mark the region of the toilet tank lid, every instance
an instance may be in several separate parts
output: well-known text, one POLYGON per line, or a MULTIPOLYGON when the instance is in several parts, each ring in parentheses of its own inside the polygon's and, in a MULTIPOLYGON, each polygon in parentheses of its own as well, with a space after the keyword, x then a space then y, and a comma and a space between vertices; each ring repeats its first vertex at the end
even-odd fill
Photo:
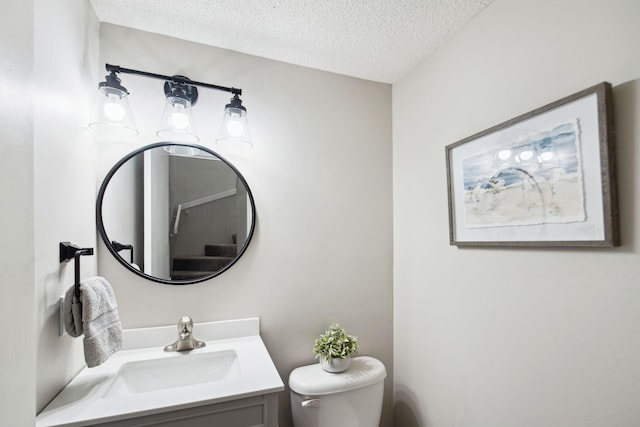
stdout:
POLYGON ((311 396, 315 396, 324 395, 348 391, 371 385, 382 381, 386 376, 386 371, 384 365, 378 360, 374 358, 366 356, 354 357, 348 370, 341 373, 330 373, 323 370, 319 363, 314 364, 297 368, 292 371, 289 377, 289 386, 295 393, 311 396))

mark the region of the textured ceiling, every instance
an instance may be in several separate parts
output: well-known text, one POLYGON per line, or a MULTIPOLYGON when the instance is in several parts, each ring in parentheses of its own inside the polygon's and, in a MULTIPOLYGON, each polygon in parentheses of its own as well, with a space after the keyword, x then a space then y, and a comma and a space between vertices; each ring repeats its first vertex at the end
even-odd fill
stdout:
POLYGON ((90 0, 100 21, 165 35, 290 63, 380 82, 393 83, 435 50, 493 0, 90 0))

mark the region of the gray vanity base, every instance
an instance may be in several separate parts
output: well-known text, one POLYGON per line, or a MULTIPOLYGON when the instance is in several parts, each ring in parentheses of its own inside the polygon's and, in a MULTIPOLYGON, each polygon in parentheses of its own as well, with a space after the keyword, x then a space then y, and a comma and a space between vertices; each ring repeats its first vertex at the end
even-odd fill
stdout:
POLYGON ((145 426, 168 427, 196 427, 213 426, 236 427, 277 427, 278 398, 276 393, 265 395, 215 404, 140 417, 99 424, 97 426, 120 427, 140 427, 145 426))

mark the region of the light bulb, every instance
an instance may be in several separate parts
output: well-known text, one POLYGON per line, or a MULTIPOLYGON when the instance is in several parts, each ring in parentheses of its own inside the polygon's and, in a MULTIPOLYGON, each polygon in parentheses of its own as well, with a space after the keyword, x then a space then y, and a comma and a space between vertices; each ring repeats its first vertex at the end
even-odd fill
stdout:
POLYGON ((190 124, 190 120, 187 108, 190 104, 185 100, 178 98, 171 98, 169 103, 172 107, 172 111, 168 118, 168 123, 172 129, 182 131, 188 128, 190 124))
POLYGON ((233 137, 238 137, 242 135, 243 131, 243 125, 240 121, 236 120, 231 120, 227 122, 227 130, 229 134, 233 137))
POLYGON ((189 125, 189 118, 185 113, 181 112, 175 112, 170 115, 169 121, 172 128, 178 130, 182 130, 186 129, 189 125))
POLYGON ((113 94, 107 94, 108 101, 104 103, 103 111, 105 116, 110 120, 119 122, 124 118, 126 114, 126 109, 120 104, 121 100, 117 95, 113 94))
POLYGON ((164 111, 160 123, 160 127, 155 134, 164 139, 178 142, 193 143, 198 142, 199 139, 196 132, 191 108, 191 104, 189 100, 178 96, 168 96, 164 111))

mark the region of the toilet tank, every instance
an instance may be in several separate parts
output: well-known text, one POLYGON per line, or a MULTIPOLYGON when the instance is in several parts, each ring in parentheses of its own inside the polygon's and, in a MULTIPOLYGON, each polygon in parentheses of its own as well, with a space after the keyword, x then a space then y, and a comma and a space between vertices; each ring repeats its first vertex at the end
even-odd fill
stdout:
POLYGON ((289 386, 291 390, 291 404, 294 427, 378 427, 380 419, 383 398, 384 380, 386 373, 384 365, 377 359, 366 356, 354 358, 349 369, 341 373, 330 373, 323 370, 319 363, 298 368, 291 372, 289 379, 289 386))

